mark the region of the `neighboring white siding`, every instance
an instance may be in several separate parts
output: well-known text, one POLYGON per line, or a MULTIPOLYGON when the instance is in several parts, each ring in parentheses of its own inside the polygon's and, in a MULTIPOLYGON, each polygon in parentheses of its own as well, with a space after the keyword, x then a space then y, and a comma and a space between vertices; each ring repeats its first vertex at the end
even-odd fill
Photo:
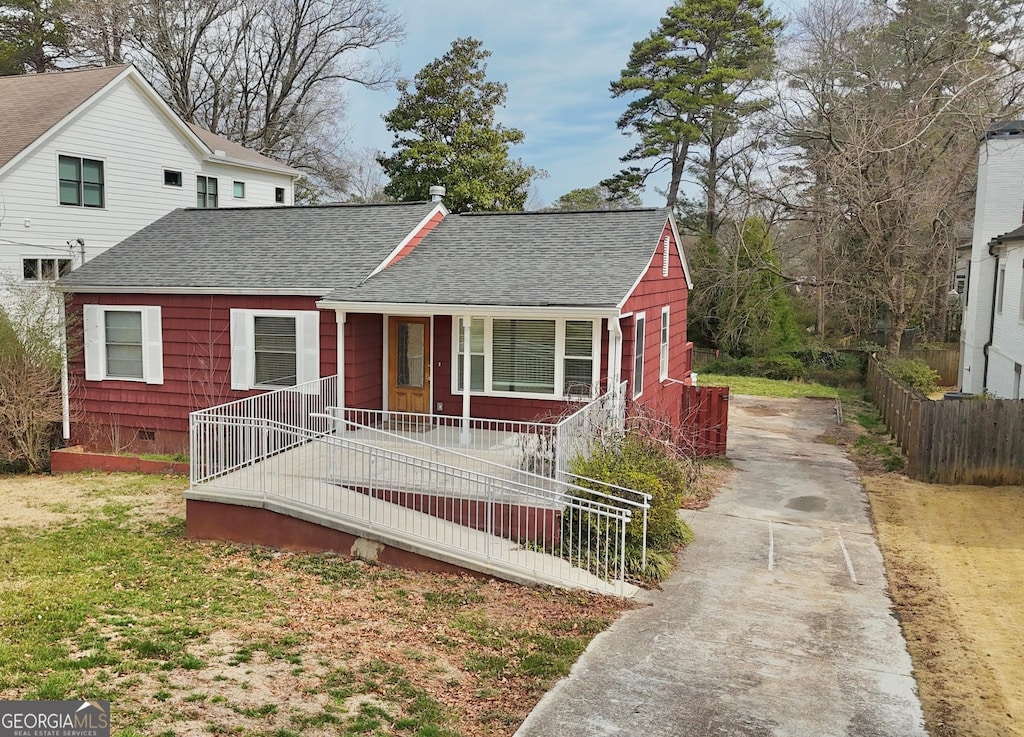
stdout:
MULTIPOLYGON (((291 204, 291 177, 219 163, 204 162, 197 151, 146 98, 136 82, 129 77, 93 100, 71 122, 0 178, 0 286, 4 279, 22 280, 21 259, 25 256, 66 257, 71 251, 66 242, 84 239, 86 261, 176 208, 196 206, 195 178, 200 173, 219 177, 221 206, 267 206, 275 204, 275 187, 285 187, 287 204, 291 204), (62 153, 104 161, 105 208, 91 208, 59 205, 57 163, 62 153), (182 171, 182 187, 164 186, 164 168, 182 171), (246 196, 243 201, 232 198, 232 181, 246 181, 246 196)), ((80 250, 74 247, 75 265, 80 264, 80 250)))
POLYGON ((1022 312, 1021 300, 1024 287, 1024 245, 1018 242, 1010 245, 1000 259, 1000 269, 1005 268, 1005 282, 1003 290, 1002 310, 995 315, 992 346, 990 350, 987 390, 997 398, 1018 399, 1019 386, 1015 386, 1016 365, 1024 365, 1024 322, 1021 318, 1022 312))
MULTIPOLYGON (((995 261, 988 251, 990 241, 997 236, 1016 229, 1024 220, 1024 136, 998 137, 983 141, 980 150, 974 228, 969 281, 962 333, 961 386, 963 391, 979 393, 985 390, 984 374, 985 364, 984 347, 989 338, 992 313, 995 261)), ((1004 316, 1010 308, 1010 303, 1017 306, 1019 295, 1011 295, 1009 281, 1012 276, 1008 270, 1007 290, 1004 296, 1004 316)), ((996 384, 1000 361, 990 361, 988 381, 990 391, 996 384)), ((1009 345, 1015 341, 1007 335, 994 340, 994 344, 1009 345)))

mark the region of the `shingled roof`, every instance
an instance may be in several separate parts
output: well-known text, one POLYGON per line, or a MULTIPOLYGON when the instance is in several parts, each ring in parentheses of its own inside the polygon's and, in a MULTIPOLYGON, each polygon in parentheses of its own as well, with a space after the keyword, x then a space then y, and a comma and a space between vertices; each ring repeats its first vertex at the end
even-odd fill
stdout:
POLYGON ((640 209, 619 211, 504 213, 449 215, 409 255, 357 286, 338 288, 324 299, 325 304, 349 302, 515 306, 616 307, 624 300, 648 264, 657 247, 670 212, 665 209, 640 209))
POLYGON ((337 288, 357 284, 369 275, 436 207, 432 202, 383 205, 199 209, 175 210, 62 278, 61 288, 74 292, 192 292, 238 294, 285 294, 322 296, 337 288))
POLYGON ((106 67, 40 74, 30 74, 0 77, 0 167, 6 164, 18 154, 128 68, 127 64, 106 67))
MULTIPOLYGON (((104 67, 0 77, 0 167, 2 167, 123 73, 132 68, 129 63, 104 67)), ((185 123, 200 145, 213 155, 218 151, 224 152, 225 158, 233 162, 299 175, 297 171, 277 161, 191 123, 185 123)), ((146 84, 138 71, 133 71, 141 83, 146 84)))

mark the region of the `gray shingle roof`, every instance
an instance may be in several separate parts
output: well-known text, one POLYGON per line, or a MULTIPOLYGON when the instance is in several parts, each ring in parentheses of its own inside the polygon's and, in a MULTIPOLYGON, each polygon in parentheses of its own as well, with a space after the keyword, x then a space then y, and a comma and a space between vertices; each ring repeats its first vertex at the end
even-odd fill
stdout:
POLYGON ((209 291, 323 295, 332 290, 358 283, 373 271, 434 208, 430 202, 386 205, 204 209, 175 210, 87 263, 59 281, 65 291, 102 291, 106 290, 209 291))
POLYGON ((1016 229, 996 237, 992 240, 999 242, 1010 241, 1024 240, 1024 224, 1016 229))
POLYGON ((326 302, 390 302, 394 303, 517 306, 615 307, 625 298, 655 252, 669 213, 665 208, 622 211, 519 213, 449 215, 410 254, 357 287, 341 287, 327 296, 326 302))

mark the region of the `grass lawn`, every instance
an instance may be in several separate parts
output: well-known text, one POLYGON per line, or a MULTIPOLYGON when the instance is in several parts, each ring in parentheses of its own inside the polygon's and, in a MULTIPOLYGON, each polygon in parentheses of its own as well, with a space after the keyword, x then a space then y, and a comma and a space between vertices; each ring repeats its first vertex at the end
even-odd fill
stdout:
POLYGON ((756 377, 718 375, 707 373, 700 373, 697 378, 701 386, 729 386, 732 392, 757 396, 798 398, 803 397, 838 397, 844 402, 862 402, 865 395, 862 388, 839 388, 811 382, 775 380, 756 377))
POLYGON ((82 475, 59 477, 0 477, 0 554, 5 574, 0 580, 0 699, 110 699, 114 735, 248 735, 271 737, 298 735, 414 735, 418 737, 510 735, 552 683, 566 673, 590 640, 633 604, 613 598, 447 575, 419 574, 326 555, 300 554, 187 540, 184 536, 184 478, 134 475, 82 475))

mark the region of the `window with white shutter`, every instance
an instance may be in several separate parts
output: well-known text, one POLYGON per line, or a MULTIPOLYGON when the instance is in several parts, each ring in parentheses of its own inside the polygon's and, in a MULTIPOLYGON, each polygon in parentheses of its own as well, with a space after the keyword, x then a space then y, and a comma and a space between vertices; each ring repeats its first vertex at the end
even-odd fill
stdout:
POLYGON ((118 380, 141 381, 151 384, 163 384, 163 376, 161 310, 160 306, 123 306, 85 305, 83 311, 86 379, 92 381, 118 380))
POLYGON ((231 349, 231 385, 234 390, 269 389, 307 384, 320 378, 319 323, 320 315, 319 311, 250 310, 232 309, 230 315, 231 349))

